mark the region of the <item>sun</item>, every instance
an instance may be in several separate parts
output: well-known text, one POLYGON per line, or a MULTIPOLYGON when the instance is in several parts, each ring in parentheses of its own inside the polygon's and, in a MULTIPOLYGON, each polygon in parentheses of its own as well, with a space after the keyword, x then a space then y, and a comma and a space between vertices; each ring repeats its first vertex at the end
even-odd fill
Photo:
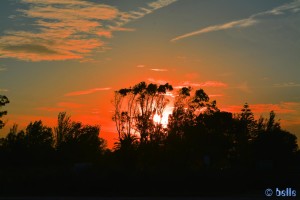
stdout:
POLYGON ((153 117, 153 119, 154 123, 159 124, 161 123, 162 118, 156 113, 153 117))
POLYGON ((168 120, 170 113, 171 115, 173 110, 172 107, 166 107, 166 108, 163 113, 162 116, 161 116, 156 113, 155 114, 153 117, 153 122, 156 124, 160 124, 165 128, 166 128, 168 124, 168 120))

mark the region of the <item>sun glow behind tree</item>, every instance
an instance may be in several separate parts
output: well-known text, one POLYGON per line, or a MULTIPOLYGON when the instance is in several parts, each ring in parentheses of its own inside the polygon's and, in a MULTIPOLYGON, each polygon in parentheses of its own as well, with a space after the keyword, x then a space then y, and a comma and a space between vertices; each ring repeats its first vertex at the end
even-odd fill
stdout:
POLYGON ((166 106, 166 107, 163 113, 161 114, 163 115, 160 115, 156 113, 155 114, 153 117, 153 120, 155 124, 160 124, 164 127, 162 128, 167 128, 168 123, 169 115, 172 114, 173 110, 173 107, 169 106, 166 106))
POLYGON ((138 136, 141 143, 150 141, 154 133, 155 134, 160 134, 167 126, 169 113, 173 111, 165 112, 166 108, 170 101, 167 93, 173 90, 172 86, 167 83, 163 85, 149 84, 144 83, 146 82, 142 82, 132 87, 126 88, 121 89, 115 92, 115 95, 113 103, 115 108, 113 119, 116 125, 120 140, 133 136, 138 136))

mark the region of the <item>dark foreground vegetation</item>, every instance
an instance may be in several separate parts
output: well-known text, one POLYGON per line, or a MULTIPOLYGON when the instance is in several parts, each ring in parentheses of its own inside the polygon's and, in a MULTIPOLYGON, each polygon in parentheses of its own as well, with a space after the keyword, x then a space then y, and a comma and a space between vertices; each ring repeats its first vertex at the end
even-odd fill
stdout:
MULTIPOLYGON (((162 116, 169 100, 168 96, 173 89, 171 85, 158 85, 141 82, 133 87, 125 88, 115 92, 114 102, 115 110, 113 117, 119 136, 119 140, 112 151, 107 149, 105 141, 99 137, 100 127, 96 126, 84 125, 79 122, 73 122, 66 113, 59 113, 57 126, 53 129, 44 125, 42 121, 36 121, 29 124, 25 130, 17 130, 17 125, 13 126, 6 137, 0 139, 0 188, 2 196, 65 196, 199 196, 243 196, 256 195, 264 197, 264 191, 268 188, 300 188, 300 154, 298 148, 296 136, 281 128, 275 117, 275 113, 271 111, 269 117, 256 120, 247 103, 238 114, 223 112, 218 109, 215 101, 210 101, 208 95, 201 89, 196 91, 192 94, 191 88, 181 88, 176 94, 173 112, 169 117, 168 126, 152 121, 155 115, 162 116)), ((1 96, 1 107, 8 103, 7 97, 1 96)), ((7 113, 1 112, 0 117, 7 113)))

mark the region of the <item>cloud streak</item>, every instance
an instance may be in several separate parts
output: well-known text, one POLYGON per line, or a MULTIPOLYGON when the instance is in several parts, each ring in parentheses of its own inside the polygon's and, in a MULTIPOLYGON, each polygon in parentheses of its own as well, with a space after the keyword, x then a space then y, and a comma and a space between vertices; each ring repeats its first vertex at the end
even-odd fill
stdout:
POLYGON ((149 81, 153 83, 162 85, 170 82, 167 81, 165 80, 157 80, 152 78, 148 78, 148 82, 149 81))
POLYGON ((159 0, 146 4, 144 8, 140 8, 136 11, 123 12, 113 6, 82 0, 66 0, 62 1, 56 0, 21 0, 21 3, 28 5, 29 9, 24 9, 18 10, 22 17, 33 20, 32 28, 28 31, 6 31, 4 36, 0 37, 0 58, 16 58, 20 60, 33 61, 39 61, 70 60, 76 59, 83 60, 91 56, 94 50, 104 51, 108 49, 108 39, 112 38, 113 32, 118 31, 132 31, 132 29, 127 29, 122 26, 134 20, 144 17, 144 16, 168 5, 177 0, 159 0))
POLYGON ((173 42, 190 37, 207 33, 212 32, 224 30, 235 28, 243 28, 252 26, 260 21, 262 17, 269 16, 281 15, 286 13, 288 12, 295 13, 299 11, 300 9, 300 0, 296 0, 294 1, 277 7, 270 10, 258 13, 252 15, 247 18, 233 21, 221 24, 214 25, 210 26, 188 33, 178 36, 170 40, 173 42))
POLYGON ((101 91, 106 91, 112 89, 108 87, 105 88, 95 88, 86 90, 78 91, 71 92, 64 95, 65 96, 74 96, 85 95, 90 94, 101 91))
POLYGON ((40 107, 36 108, 37 110, 49 112, 61 112, 65 110, 64 108, 54 107, 40 107))
MULTIPOLYGON (((283 114, 296 113, 300 106, 300 103, 298 102, 282 102, 278 104, 250 104, 250 109, 251 109, 253 113, 259 113, 257 114, 267 113, 271 111, 275 111, 275 113, 283 114)), ((235 113, 240 113, 242 108, 242 106, 234 105, 222 108, 221 109, 221 110, 235 113)))
POLYGON ((61 112, 66 110, 67 109, 76 109, 80 108, 84 106, 85 105, 81 104, 70 102, 59 102, 56 107, 41 107, 35 108, 38 110, 50 112, 61 112))
POLYGON ((157 68, 154 68, 150 69, 151 71, 160 72, 164 72, 169 71, 167 69, 157 68))
POLYGON ((7 71, 7 68, 1 67, 0 68, 0 72, 7 71))
POLYGON ((196 83, 188 81, 184 81, 186 82, 183 82, 179 85, 178 85, 173 88, 180 88, 188 86, 195 87, 225 87, 229 86, 225 83, 218 81, 208 81, 200 83, 196 83))
POLYGON ((283 88, 288 87, 300 87, 300 84, 299 83, 289 82, 288 83, 276 84, 272 85, 275 87, 283 88))

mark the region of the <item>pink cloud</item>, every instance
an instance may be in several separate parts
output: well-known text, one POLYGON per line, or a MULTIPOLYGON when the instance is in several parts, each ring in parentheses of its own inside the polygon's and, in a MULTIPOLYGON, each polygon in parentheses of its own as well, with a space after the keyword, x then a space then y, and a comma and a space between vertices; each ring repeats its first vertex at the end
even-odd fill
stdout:
POLYGON ((95 88, 86 90, 71 92, 64 95, 65 96, 74 96, 85 95, 94 93, 100 91, 104 91, 112 89, 108 87, 106 88, 95 88))

